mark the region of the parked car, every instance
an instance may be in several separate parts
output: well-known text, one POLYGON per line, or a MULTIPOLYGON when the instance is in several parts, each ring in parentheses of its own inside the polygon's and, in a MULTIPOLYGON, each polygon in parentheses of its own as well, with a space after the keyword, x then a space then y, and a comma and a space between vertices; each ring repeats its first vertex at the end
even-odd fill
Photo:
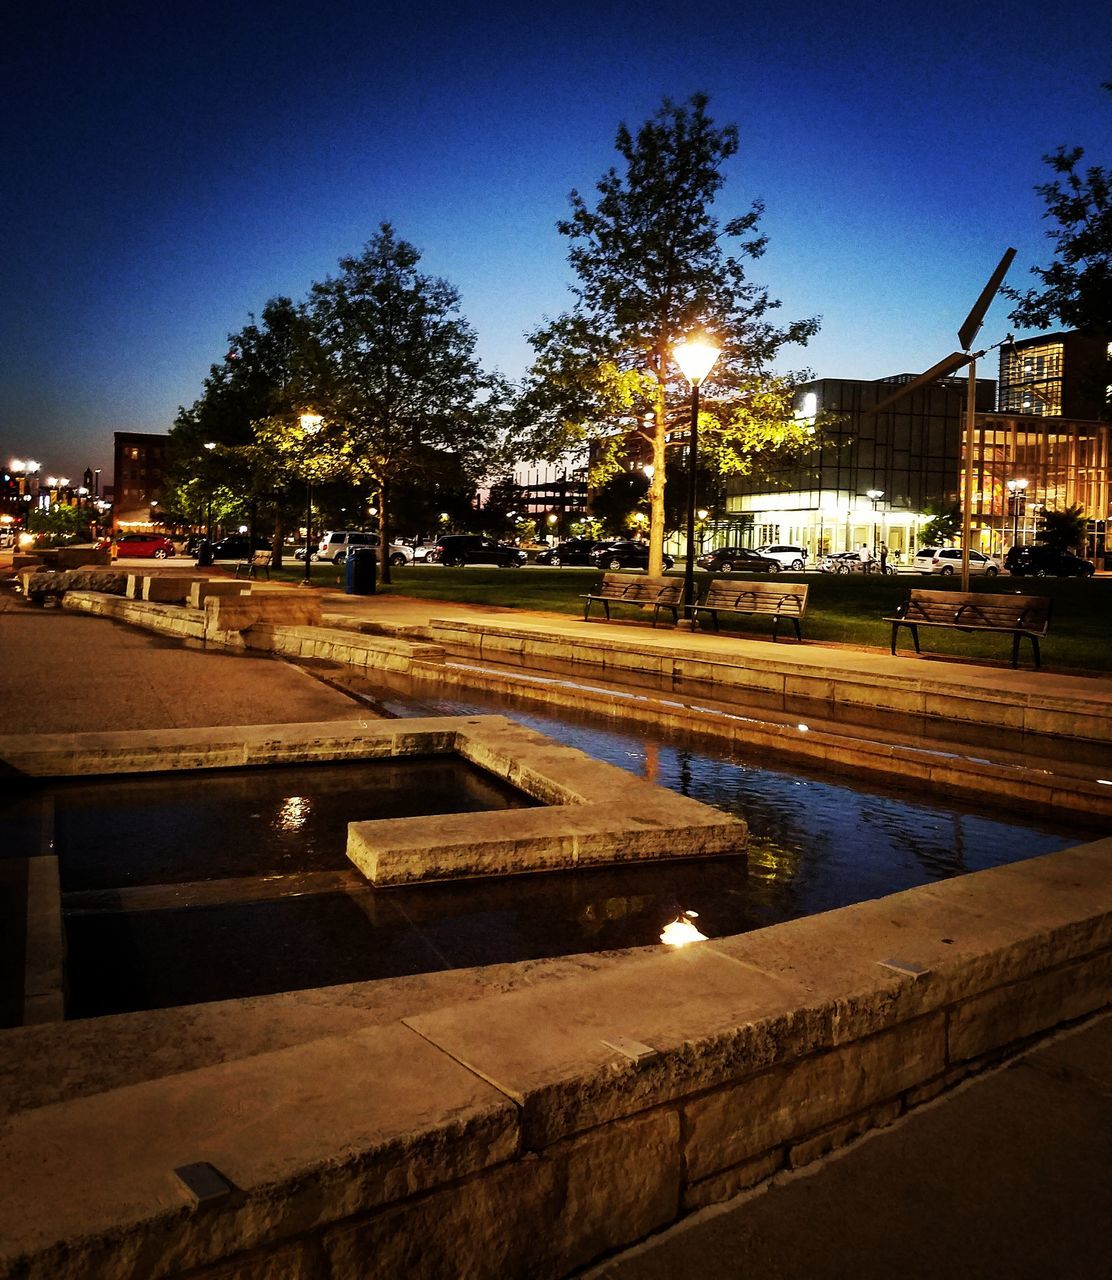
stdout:
POLYGON ((1095 571, 1094 563, 1066 551, 1062 551, 1042 544, 1012 546, 1006 555, 1004 567, 1013 576, 1063 576, 1091 577, 1095 571))
POLYGON ((873 567, 879 568, 879 561, 868 559, 863 561, 859 552, 852 552, 832 553, 823 557, 819 563, 819 572, 844 574, 854 572, 870 572, 873 567))
POLYGON ((723 547, 697 557, 696 564, 710 572, 726 574, 733 572, 754 572, 774 574, 781 571, 782 565, 779 560, 750 549, 734 547, 723 547))
MULTIPOLYGON (((589 554, 590 563, 602 569, 615 571, 631 568, 648 569, 649 544, 630 540, 619 540, 611 542, 598 544, 589 554)), ((672 569, 675 559, 666 553, 663 558, 663 566, 665 570, 672 569)))
MULTIPOLYGON (((214 560, 221 559, 245 560, 250 556, 252 549, 252 541, 247 534, 231 534, 214 543, 212 547, 212 555, 214 560)), ((253 551, 271 551, 271 541, 261 537, 255 537, 253 545, 253 551)))
POLYGON ((804 569, 806 564, 807 554, 804 548, 788 544, 763 545, 756 549, 758 553, 775 559, 785 568, 797 571, 804 569))
POLYGON ((526 562, 527 556, 525 552, 514 546, 497 542, 481 535, 442 535, 436 542, 427 556, 428 563, 437 563, 447 566, 458 566, 468 564, 493 564, 502 567, 517 567, 526 562))
MULTIPOLYGON (((366 531, 350 530, 326 531, 321 538, 313 558, 329 561, 335 564, 342 564, 346 559, 348 551, 351 547, 369 547, 377 550, 380 544, 379 534, 366 531)), ((404 544, 392 542, 390 548, 390 563, 396 567, 409 563, 413 560, 413 550, 404 544)), ((299 558, 304 559, 303 548, 299 558)))
POLYGON ((590 557, 593 550, 604 544, 597 540, 582 538, 570 538, 556 546, 542 551, 537 555, 535 563, 539 565, 551 565, 555 567, 570 565, 589 565, 594 564, 590 557))
POLYGON ((113 545, 112 554, 114 558, 124 557, 129 558, 135 557, 164 559, 176 555, 173 542, 164 535, 152 533, 128 533, 119 536, 113 545))
MULTIPOLYGON (((942 574, 948 576, 961 571, 962 559, 962 549, 957 547, 945 548, 921 548, 913 560, 913 567, 917 572, 942 574)), ((975 550, 969 550, 969 566, 970 574, 982 574, 990 577, 999 574, 999 563, 991 557, 975 550)))

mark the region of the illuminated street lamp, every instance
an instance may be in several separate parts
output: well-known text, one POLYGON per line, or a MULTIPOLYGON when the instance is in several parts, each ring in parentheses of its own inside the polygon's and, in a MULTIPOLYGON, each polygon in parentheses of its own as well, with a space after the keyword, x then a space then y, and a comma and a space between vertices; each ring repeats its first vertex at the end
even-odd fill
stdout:
POLYGON ((694 580, 696 497, 696 479, 698 456, 698 431, 699 387, 713 367, 720 353, 720 348, 706 337, 691 337, 675 345, 672 355, 692 389, 692 409, 688 457, 689 479, 687 512, 686 549, 683 592, 685 616, 688 626, 694 626, 694 580))
POLYGON ((873 553, 874 557, 878 555, 878 533, 877 510, 879 501, 883 498, 885 491, 874 489, 866 490, 866 496, 871 500, 873 507, 873 553))
MULTIPOLYGON (((210 474, 208 482, 207 493, 206 531, 205 542, 211 545, 212 539, 212 516, 213 482, 210 474)), ((211 441, 204 443, 203 448, 211 454, 218 447, 216 442, 211 441)))
MULTIPOLYGON (((305 563, 303 585, 307 587, 311 586, 311 535, 312 513, 312 489, 311 472, 306 471, 306 482, 307 503, 306 508, 305 563)), ((307 439, 311 439, 320 429, 323 419, 321 415, 310 412, 300 414, 300 423, 303 433, 307 439)))
POLYGON ((1018 478, 1005 482, 1009 493, 1013 512, 1013 545, 1018 544, 1018 525, 1020 504, 1024 501, 1028 482, 1027 478, 1018 478))

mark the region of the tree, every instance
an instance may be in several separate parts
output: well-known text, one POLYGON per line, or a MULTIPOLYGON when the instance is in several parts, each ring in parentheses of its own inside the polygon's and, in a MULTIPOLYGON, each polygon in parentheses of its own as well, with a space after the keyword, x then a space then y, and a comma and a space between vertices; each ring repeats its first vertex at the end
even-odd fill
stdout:
POLYGON ((260 444, 258 429, 262 422, 292 422, 305 406, 317 354, 304 309, 281 295, 267 302, 258 321, 253 315, 243 330, 229 335, 229 349, 224 359, 211 367, 200 396, 190 408, 181 408, 170 434, 171 448, 164 501, 171 510, 197 524, 207 517, 209 503, 221 517, 242 509, 253 527, 260 501, 273 511, 274 545, 279 564, 284 510, 293 500, 292 485, 297 479, 268 443, 260 444))
MULTIPOLYGON (((1042 158, 1056 176, 1053 180, 1035 187, 1047 206, 1043 217, 1057 224, 1046 232, 1054 247, 1053 261, 1047 266, 1030 269, 1042 285, 1024 292, 1006 288, 1005 293, 1018 304, 1008 317, 1019 324, 1045 330, 1056 323, 1099 336, 1112 335, 1112 169, 1096 166, 1082 167, 1083 147, 1062 148, 1042 158)), ((1102 386, 1107 388, 1112 376, 1104 376, 1102 386)), ((1112 91, 1112 82, 1102 87, 1112 91)), ((1106 413, 1112 408, 1106 399, 1106 413)))
POLYGON ((962 525, 961 509, 959 504, 936 499, 926 502, 926 513, 932 517, 922 530, 920 536, 920 546, 941 545, 953 542, 959 535, 962 525))
POLYGON ((375 483, 378 494, 382 581, 390 581, 388 549, 393 514, 391 488, 399 478, 414 480, 449 453, 459 478, 474 478, 487 469, 499 450, 503 387, 499 377, 483 373, 474 355, 476 335, 459 313, 459 294, 450 284, 417 271, 421 255, 385 222, 359 256, 340 259, 341 274, 313 286, 310 310, 314 334, 324 357, 314 375, 314 403, 324 418, 321 439, 350 480, 375 483))
POLYGON ((759 201, 721 228, 710 209, 725 180, 723 166, 738 151, 738 132, 733 124, 718 128, 707 112, 708 98, 698 93, 685 106, 666 101, 634 136, 623 123, 615 140, 624 171, 612 167, 599 182, 594 207, 573 189, 570 217, 556 225, 570 243, 569 260, 577 276, 575 308, 529 335, 536 356, 522 389, 518 409, 534 456, 552 458, 590 443, 595 482, 618 469, 617 457, 631 436, 638 438, 653 469, 650 487, 650 573, 661 572, 665 521, 666 447, 671 433, 686 431, 688 390, 670 361, 674 343, 699 327, 709 329, 723 350, 704 394, 707 456, 720 470, 746 471, 755 451, 767 446, 803 450, 814 446, 814 423, 798 423, 791 406, 800 374, 771 379, 765 369, 785 344, 805 343, 819 327, 814 318, 776 327, 769 316, 779 304, 745 276, 745 260, 761 257, 767 241, 757 230, 763 209, 759 201))
POLYGON ((1061 510, 1043 509, 1039 530, 1036 534, 1036 541, 1043 543, 1058 551, 1071 551, 1083 546, 1086 541, 1088 532, 1088 521, 1080 504, 1061 510))

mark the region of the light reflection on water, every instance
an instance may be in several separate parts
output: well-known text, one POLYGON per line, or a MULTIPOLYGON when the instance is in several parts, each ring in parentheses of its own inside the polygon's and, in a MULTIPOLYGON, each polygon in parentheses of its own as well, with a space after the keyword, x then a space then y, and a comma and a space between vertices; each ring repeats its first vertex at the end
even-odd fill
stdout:
MULTIPOLYGON (((85 1016, 473 966, 658 943, 663 927, 687 911, 696 912, 700 931, 715 938, 893 893, 945 877, 1052 851, 1092 836, 976 812, 971 804, 942 804, 918 778, 899 790, 771 768, 737 748, 692 741, 681 735, 571 712, 512 708, 504 698, 468 694, 457 701, 398 691, 372 690, 387 710, 401 716, 500 713, 653 782, 746 818, 751 832, 746 856, 423 886, 379 892, 309 894, 267 902, 233 898, 216 908, 75 912, 66 917, 71 973, 68 1016, 85 1016)), ((197 840, 207 865, 202 873, 196 847, 179 854, 166 850, 156 878, 151 864, 150 830, 130 861, 120 862, 119 823, 113 818, 115 868, 90 857, 79 879, 73 856, 63 857, 63 888, 130 883, 295 871, 311 862, 334 868, 345 865, 340 841, 313 835, 328 810, 340 824, 352 817, 349 804, 331 805, 304 777, 283 781, 267 771, 276 786, 270 807, 260 807, 259 780, 229 780, 229 807, 214 811, 209 829, 230 830, 234 814, 266 813, 277 843, 271 851, 245 828, 244 855, 214 859, 214 841, 197 840)), ((335 770, 336 795, 351 797, 349 765, 335 770)), ((389 788, 422 784, 407 766, 389 788)), ((134 822, 139 796, 120 797, 134 822)), ((181 826, 165 796, 166 826, 181 826)), ((107 803, 109 787, 97 786, 96 803, 107 803)), ((194 798, 193 837, 203 828, 194 798)), ((88 809, 77 826, 90 835, 88 809)), ((93 832, 92 849, 110 847, 93 832)))
MULTIPOLYGON (((690 740, 683 735, 560 709, 538 711, 534 705, 507 707, 505 699, 468 692, 457 699, 380 693, 384 706, 399 716, 500 713, 607 762, 694 799, 745 818, 750 828, 747 893, 753 925, 834 908, 940 879, 1058 850, 1094 836, 1061 823, 1015 822, 997 813, 979 814, 973 804, 935 793, 925 779, 911 778, 905 788, 887 787, 869 778, 858 787, 843 778, 828 780, 811 773, 772 768, 746 756, 745 748, 690 740)), ((705 909, 694 901, 683 905, 705 909)))

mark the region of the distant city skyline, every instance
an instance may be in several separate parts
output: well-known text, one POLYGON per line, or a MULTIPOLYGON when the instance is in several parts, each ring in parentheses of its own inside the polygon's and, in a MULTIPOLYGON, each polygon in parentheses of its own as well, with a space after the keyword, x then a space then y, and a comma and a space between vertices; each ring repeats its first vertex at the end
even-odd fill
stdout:
MULTIPOLYGON (((832 9, 808 0, 785 15, 715 1, 686 16, 659 4, 575 3, 536 15, 506 4, 417 4, 405 12, 329 3, 306 8, 281 1, 227 9, 204 3, 167 15, 135 4, 83 11, 50 4, 17 18, 4 59, 12 182, 2 217, 6 263, 0 285, 0 459, 35 457, 49 473, 76 476, 93 467, 110 483, 114 430, 165 432, 227 348, 226 338, 277 293, 299 299, 387 220, 423 253, 422 269, 458 287, 484 363, 519 378, 530 360, 524 332, 571 305, 565 242, 555 229, 573 186, 588 194, 611 163, 618 121, 635 128, 668 97, 708 91, 716 120, 738 123, 742 142, 717 209, 722 221, 764 198, 769 249, 750 274, 783 302, 782 316, 823 315, 821 334, 785 362, 824 377, 871 378, 920 370, 954 348, 956 329, 1007 244, 1020 250, 1009 281, 1022 289, 1052 254, 1035 185, 1050 177, 1040 158, 1060 145, 1084 145, 1091 163, 1108 164, 1112 97, 1099 86, 1112 77, 1112 12, 1076 5, 1053 12, 1018 0, 975 11, 945 2, 909 15, 877 2, 832 9)), ((990 343, 1007 332, 1007 300, 995 302, 982 335, 990 343)))

